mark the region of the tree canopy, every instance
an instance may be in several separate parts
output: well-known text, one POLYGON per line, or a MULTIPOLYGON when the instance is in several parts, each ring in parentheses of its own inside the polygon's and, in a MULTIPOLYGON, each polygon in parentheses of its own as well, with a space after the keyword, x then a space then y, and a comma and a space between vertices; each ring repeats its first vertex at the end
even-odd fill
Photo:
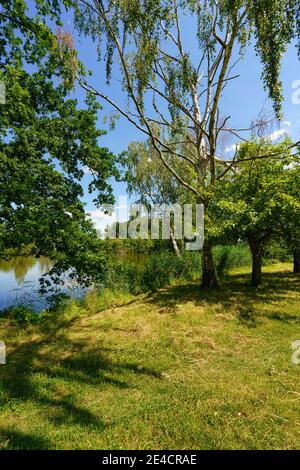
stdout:
POLYGON ((248 243, 252 253, 253 262, 252 281, 253 285, 259 285, 261 281, 261 274, 262 260, 267 243, 272 237, 281 235, 290 228, 299 226, 299 200, 298 196, 293 188, 298 187, 300 182, 298 173, 299 159, 288 150, 288 141, 278 144, 274 144, 268 139, 263 139, 250 141, 241 145, 237 153, 235 171, 224 179, 219 189, 215 204, 218 209, 215 212, 215 220, 225 236, 233 234, 238 238, 248 243), (263 151, 265 158, 256 158, 263 151))
POLYGON ((0 79, 5 83, 6 91, 5 104, 0 105, 0 254, 4 255, 8 248, 18 253, 24 246, 30 246, 32 253, 57 259, 52 274, 59 274, 68 269, 73 269, 73 275, 84 282, 101 273, 103 256, 99 256, 96 232, 92 224, 87 218, 82 200, 83 190, 81 182, 86 168, 90 174, 89 192, 95 192, 95 204, 112 203, 114 199, 108 179, 116 173, 113 154, 106 148, 101 148, 97 142, 104 132, 97 129, 97 116, 101 107, 89 93, 86 97, 85 107, 80 110, 77 100, 70 98, 75 82, 72 73, 72 64, 80 67, 75 50, 67 43, 65 38, 52 32, 47 22, 53 21, 59 24, 60 11, 58 2, 40 1, 35 2, 36 16, 29 15, 24 1, 3 2, 0 17, 1 32, 0 43, 1 62, 0 67, 0 79))
MULTIPOLYGON (((97 41, 99 57, 105 64, 107 84, 111 83, 112 74, 121 81, 125 100, 116 100, 112 92, 108 94, 101 85, 90 84, 85 76, 78 71, 77 75, 82 86, 107 103, 149 139, 159 158, 170 174, 200 202, 204 204, 207 218, 210 203, 219 181, 235 164, 234 160, 227 161, 221 153, 220 142, 231 137, 244 141, 252 130, 261 127, 261 119, 244 129, 235 128, 231 123, 231 115, 223 116, 222 99, 225 87, 237 77, 234 71, 239 58, 247 55, 247 47, 252 41, 263 65, 263 84, 273 102, 276 117, 281 118, 282 88, 280 77, 281 62, 288 45, 300 37, 299 18, 299 0, 269 0, 259 2, 251 0, 164 0, 124 1, 81 0, 74 2, 76 24, 79 31, 97 41), (164 127, 172 139, 167 142, 161 137, 160 127, 164 127), (183 162, 189 165, 189 171, 182 175, 178 170, 183 162), (193 50, 188 44, 193 40, 193 50), (221 164, 224 171, 219 171, 221 164)), ((217 284, 214 269, 211 243, 207 229, 204 243, 203 286, 211 287, 217 284)))

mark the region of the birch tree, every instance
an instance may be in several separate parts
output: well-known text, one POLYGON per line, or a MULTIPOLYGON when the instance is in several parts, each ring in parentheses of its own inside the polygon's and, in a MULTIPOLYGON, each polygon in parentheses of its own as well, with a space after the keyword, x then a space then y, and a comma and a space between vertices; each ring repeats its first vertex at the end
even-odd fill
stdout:
MULTIPOLYGON (((163 207, 185 202, 186 192, 174 176, 170 175, 169 171, 165 167, 154 150, 150 141, 144 142, 133 142, 129 145, 128 149, 123 158, 123 162, 126 168, 125 179, 127 183, 129 194, 139 197, 136 201, 146 207, 149 212, 161 220, 163 207)), ((176 255, 180 257, 181 255, 175 235, 174 227, 170 227, 170 237, 173 249, 176 255)))
MULTIPOLYGON (((236 67, 243 56, 247 57, 246 49, 252 40, 263 65, 262 82, 274 104, 276 117, 281 118, 282 86, 279 77, 282 57, 289 43, 300 34, 299 0, 102 0, 81 0, 74 2, 76 23, 78 30, 98 42, 99 61, 104 62, 107 83, 111 85, 113 76, 124 93, 124 100, 115 100, 112 86, 108 95, 100 86, 95 86, 82 75, 77 74, 81 85, 109 104, 112 109, 124 117, 150 141, 159 158, 172 177, 191 193, 198 203, 204 204, 207 221, 210 203, 219 180, 236 165, 235 158, 227 162, 220 154, 220 141, 226 136, 233 136, 239 141, 244 141, 250 129, 261 123, 255 123, 247 129, 237 129, 232 126, 229 115, 224 115, 222 109, 222 97, 228 84, 237 78, 236 67), (174 138, 167 144, 156 130, 158 126, 165 127, 174 138), (183 175, 176 170, 181 162, 188 164, 190 170, 183 175), (192 146, 192 151, 187 154, 183 151, 184 145, 192 146)), ((207 222, 202 261, 202 286, 206 288, 217 287, 218 283, 214 266, 209 228, 207 222)))

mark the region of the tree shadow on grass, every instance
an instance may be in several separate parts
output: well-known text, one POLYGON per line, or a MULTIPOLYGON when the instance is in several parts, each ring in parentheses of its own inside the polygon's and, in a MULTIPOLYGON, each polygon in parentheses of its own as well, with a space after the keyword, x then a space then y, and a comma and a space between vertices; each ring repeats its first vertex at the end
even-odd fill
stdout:
MULTIPOLYGON (((300 291, 300 280, 299 276, 283 272, 273 273, 264 273, 264 280, 262 285, 258 288, 251 286, 249 282, 249 275, 245 274, 231 275, 222 281, 221 288, 216 290, 202 290, 199 283, 193 283, 173 286, 148 295, 146 301, 152 304, 157 304, 160 308, 159 312, 176 314, 178 310, 178 304, 182 304, 190 302, 199 306, 210 305, 214 306, 218 305, 223 309, 224 313, 235 311, 240 322, 254 328, 257 324, 257 319, 262 315, 259 308, 259 304, 268 304, 288 300, 290 305, 294 305, 299 306, 299 298, 293 294, 300 291)), ((270 319, 290 323, 300 323, 300 310, 298 315, 279 311, 263 315, 270 319)))
MULTIPOLYGON (((65 333, 70 329, 77 319, 66 321, 59 321, 53 326, 41 327, 39 338, 16 343, 14 348, 7 356, 7 365, 0 369, 0 409, 10 410, 10 403, 15 403, 17 407, 28 404, 30 410, 34 405, 38 410, 38 416, 45 415, 46 421, 56 426, 65 425, 78 425, 102 432, 106 426, 99 412, 92 412, 89 408, 93 403, 86 402, 82 406, 82 398, 78 392, 81 386, 94 386, 99 387, 99 392, 106 387, 112 387, 119 390, 127 389, 131 386, 129 373, 150 376, 159 380, 160 373, 149 368, 141 367, 137 364, 128 362, 113 361, 110 357, 111 350, 95 346, 86 339, 69 339, 65 333)), ((9 440, 11 448, 51 448, 51 443, 45 439, 16 432, 14 427, 18 422, 18 417, 12 419, 11 429, 6 425, 6 429, 0 429, 0 435, 9 440)), ((29 413, 28 419, 32 420, 29 413)))
POLYGON ((33 434, 29 434, 10 429, 2 428, 0 430, 0 450, 19 450, 17 449, 35 450, 46 449, 51 447, 51 442, 47 439, 41 436, 37 436, 33 434))

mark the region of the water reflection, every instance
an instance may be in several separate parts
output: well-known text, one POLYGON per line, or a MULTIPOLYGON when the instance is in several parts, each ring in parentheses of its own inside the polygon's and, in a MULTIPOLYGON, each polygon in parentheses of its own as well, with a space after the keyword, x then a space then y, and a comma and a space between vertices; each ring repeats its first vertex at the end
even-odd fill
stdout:
MULTIPOLYGON (((39 295, 39 280, 42 275, 50 270, 53 264, 48 258, 41 257, 37 259, 33 256, 20 256, 14 257, 7 261, 0 259, 0 310, 6 309, 13 305, 23 304, 24 303, 29 304, 35 309, 40 311, 48 306, 47 300, 39 295)), ((124 263, 134 265, 138 268, 143 266, 149 257, 149 255, 144 253, 123 253, 111 255, 112 260, 121 261, 124 263)), ((74 298, 80 298, 86 291, 68 279, 67 272, 65 276, 66 284, 61 290, 68 295, 74 298)))
POLYGON ((24 302, 32 304, 36 309, 42 309, 44 300, 38 295, 39 283, 39 277, 51 269, 52 264, 49 259, 42 257, 38 259, 32 256, 19 256, 6 260, 0 260, 0 309, 4 309, 16 304, 22 303, 24 302))

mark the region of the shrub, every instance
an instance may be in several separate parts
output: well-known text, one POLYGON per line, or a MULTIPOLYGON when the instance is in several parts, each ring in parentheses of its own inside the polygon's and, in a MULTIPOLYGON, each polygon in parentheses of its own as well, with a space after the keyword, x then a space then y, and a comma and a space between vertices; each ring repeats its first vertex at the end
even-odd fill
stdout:
POLYGON ((18 325, 26 325, 34 323, 38 323, 41 319, 43 314, 39 314, 32 309, 31 307, 23 305, 19 305, 21 306, 16 306, 11 308, 8 312, 8 316, 11 320, 14 323, 18 325))
POLYGON ((200 255, 192 252, 185 252, 181 257, 177 257, 174 253, 167 252, 166 253, 154 254, 151 256, 146 264, 143 276, 143 283, 144 289, 153 291, 166 286, 174 279, 179 279, 192 280, 197 275, 199 275, 200 269, 200 255))
POLYGON ((230 246, 225 246, 219 245, 214 248, 214 258, 216 266, 218 276, 222 277, 232 268, 236 267, 245 266, 251 264, 251 254, 248 246, 243 244, 239 244, 230 246))
POLYGON ((143 292, 152 291, 166 286, 174 279, 183 279, 190 280, 194 278, 195 274, 199 275, 200 265, 200 255, 189 252, 183 253, 182 257, 179 258, 171 252, 165 251, 166 252, 154 253, 147 258, 140 264, 133 263, 125 259, 122 261, 112 258, 109 264, 104 282, 102 287, 106 288, 113 291, 120 291, 135 294, 143 292))
MULTIPOLYGON (((122 261, 112 258, 109 264, 103 287, 115 291, 120 291, 135 294, 142 292, 153 291, 166 286, 176 279, 181 279, 189 281, 200 277, 201 255, 199 252, 184 251, 181 257, 177 257, 173 252, 167 251, 157 253, 153 253, 146 258, 144 264, 137 264, 127 261, 125 257, 122 261)), ((227 273, 230 268, 248 265, 251 263, 251 255, 247 245, 239 244, 234 246, 216 246, 214 249, 214 257, 218 274, 220 277, 227 273)))
POLYGON ((109 263, 103 287, 107 288, 113 291, 117 290, 134 294, 139 294, 142 290, 142 281, 143 269, 140 267, 134 264, 126 262, 117 261, 114 259, 109 263))
POLYGON ((265 252, 265 256, 264 257, 267 262, 271 262, 278 261, 283 262, 288 261, 291 259, 291 255, 286 244, 283 240, 279 240, 273 239, 268 242, 265 252))
POLYGON ((188 251, 183 253, 181 258, 177 258, 178 268, 179 268, 177 273, 178 277, 189 281, 199 277, 200 273, 201 263, 201 254, 197 252, 188 251))
POLYGON ((175 276, 176 270, 176 256, 166 252, 167 253, 156 254, 152 255, 146 264, 142 279, 143 283, 143 286, 147 292, 147 290, 153 291, 160 288, 164 287, 170 283, 175 276))

